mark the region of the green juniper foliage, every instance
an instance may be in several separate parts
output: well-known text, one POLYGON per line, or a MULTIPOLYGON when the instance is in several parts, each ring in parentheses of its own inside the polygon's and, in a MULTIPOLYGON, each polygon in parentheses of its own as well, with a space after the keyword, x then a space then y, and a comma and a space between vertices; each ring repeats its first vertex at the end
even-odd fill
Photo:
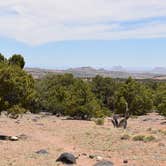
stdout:
POLYGON ((13 115, 15 109, 15 112, 20 114, 22 109, 23 112, 25 112, 25 109, 33 110, 34 109, 34 105, 31 104, 38 99, 37 98, 37 93, 35 90, 34 84, 34 80, 31 75, 30 75, 17 65, 10 65, 10 63, 4 63, 4 61, 0 63, 0 112, 5 111, 12 112, 13 115))
POLYGON ((15 54, 11 57, 10 57, 8 61, 10 65, 14 65, 18 66, 23 69, 25 64, 25 62, 23 56, 18 54, 15 54))
POLYGON ((130 115, 135 116, 143 115, 155 110, 162 115, 166 116, 166 82, 162 81, 144 80, 135 80, 130 77, 127 80, 123 79, 115 79, 99 76, 98 75, 92 79, 86 80, 79 78, 74 78, 72 74, 63 74, 59 75, 53 74, 49 74, 39 80, 34 80, 33 77, 23 70, 25 63, 23 56, 18 54, 13 55, 10 59, 6 59, 4 55, 0 53, 0 112, 5 111, 13 115, 16 113, 20 114, 25 112, 25 110, 29 110, 34 113, 44 110, 55 114, 59 114, 79 119, 103 118, 105 116, 109 116, 113 113, 125 114, 126 110, 126 102, 128 106, 128 111, 130 115))
POLYGON ((77 78, 75 78, 70 74, 66 74, 64 75, 48 75, 37 83, 37 88, 40 94, 41 94, 40 99, 42 107, 48 111, 53 113, 54 114, 58 114, 71 116, 76 118, 85 119, 89 119, 93 117, 97 117, 104 116, 106 112, 102 110, 100 105, 95 96, 92 92, 89 83, 77 78))

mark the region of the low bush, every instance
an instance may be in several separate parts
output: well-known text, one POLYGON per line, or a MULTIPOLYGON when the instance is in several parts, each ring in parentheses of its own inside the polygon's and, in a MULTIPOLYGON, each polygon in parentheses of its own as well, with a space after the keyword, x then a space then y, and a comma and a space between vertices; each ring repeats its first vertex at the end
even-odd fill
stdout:
POLYGON ((93 121, 97 124, 95 125, 104 125, 104 118, 98 118, 93 121))
POLYGON ((15 119, 19 117, 19 115, 20 115, 26 112, 27 110, 22 107, 18 105, 15 105, 13 106, 7 110, 8 117, 15 119))
POLYGON ((160 114, 164 116, 166 116, 166 99, 165 101, 161 101, 163 102, 159 104, 157 108, 158 108, 159 115, 160 114))
POLYGON ((133 137, 133 141, 144 141, 145 136, 143 135, 137 135, 133 137))
POLYGON ((157 139, 153 136, 152 135, 148 136, 146 136, 145 135, 144 142, 150 142, 155 140, 157 139))
POLYGON ((147 136, 143 135, 137 135, 133 137, 133 141, 137 141, 150 142, 156 140, 156 138, 152 135, 147 136))

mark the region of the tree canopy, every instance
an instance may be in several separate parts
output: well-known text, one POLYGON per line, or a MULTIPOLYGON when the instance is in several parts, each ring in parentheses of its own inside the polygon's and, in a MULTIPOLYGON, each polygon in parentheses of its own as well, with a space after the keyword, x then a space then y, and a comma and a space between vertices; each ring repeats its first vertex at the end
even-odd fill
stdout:
MULTIPOLYGON (((34 107, 34 101, 38 100, 37 99, 37 93, 34 86, 34 80, 32 76, 22 69, 19 65, 11 65, 11 63, 4 63, 2 62, 7 61, 5 57, 1 54, 0 57, 1 61, 2 59, 0 66, 0 112, 5 111, 9 112, 7 113, 12 113, 13 115, 19 113, 27 111, 25 110, 29 110, 33 111, 34 107)), ((10 60, 13 59, 12 57, 10 60)), ((24 59, 22 58, 21 58, 22 60, 24 59)))
POLYGON ((42 107, 48 111, 52 112, 54 114, 68 115, 76 118, 85 119, 89 119, 93 117, 103 116, 104 114, 101 110, 100 104, 98 102, 95 96, 92 92, 90 87, 89 84, 80 79, 75 78, 70 74, 66 74, 64 75, 49 75, 37 83, 38 90, 40 94, 40 99, 42 107))
POLYGON ((0 54, 0 112, 5 111, 13 115, 17 113, 19 114, 28 110, 35 113, 41 110, 47 111, 55 114, 59 114, 81 119, 90 119, 93 117, 102 117, 116 113, 125 114, 126 110, 126 106, 128 106, 128 111, 130 115, 143 115, 155 110, 166 117, 166 82, 162 82, 150 80, 135 80, 131 78, 121 80, 104 77, 98 75, 92 79, 86 80, 80 78, 76 78, 71 74, 49 74, 39 80, 34 80, 32 76, 23 70, 25 63, 23 56, 18 54, 14 55, 7 60, 3 54, 0 54))
POLYGON ((5 62, 5 58, 3 54, 0 53, 0 63, 4 63, 5 62))
POLYGON ((8 59, 10 60, 8 60, 10 65, 16 65, 20 67, 22 69, 23 69, 25 64, 24 57, 22 55, 18 54, 14 54, 13 56, 8 59))

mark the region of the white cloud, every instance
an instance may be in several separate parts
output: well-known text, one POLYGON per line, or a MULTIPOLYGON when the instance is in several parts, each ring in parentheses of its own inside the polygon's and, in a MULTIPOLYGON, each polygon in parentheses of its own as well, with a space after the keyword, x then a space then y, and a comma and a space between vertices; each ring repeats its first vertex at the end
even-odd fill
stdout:
POLYGON ((46 0, 27 0, 29 1, 21 0, 6 0, 4 1, 0 1, 0 20, 1 24, 0 29, 0 36, 3 36, 13 38, 19 41, 34 45, 37 44, 42 44, 48 42, 67 40, 102 39, 110 40, 114 39, 135 38, 143 38, 162 37, 166 37, 166 21, 153 21, 149 22, 144 21, 141 26, 131 26, 119 23, 128 21, 132 25, 132 21, 140 21, 146 19, 161 17, 166 17, 166 0, 46 0))

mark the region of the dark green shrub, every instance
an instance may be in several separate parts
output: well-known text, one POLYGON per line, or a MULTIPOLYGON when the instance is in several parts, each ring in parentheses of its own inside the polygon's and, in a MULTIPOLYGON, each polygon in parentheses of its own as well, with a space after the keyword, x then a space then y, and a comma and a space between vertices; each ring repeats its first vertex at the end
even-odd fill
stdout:
POLYGON ((0 112, 4 110, 8 110, 13 107, 13 106, 18 105, 23 108, 28 109, 32 109, 32 106, 29 104, 35 99, 36 95, 36 93, 34 89, 34 81, 31 75, 28 74, 20 68, 15 66, 11 66, 5 65, 4 66, 0 68, 0 108, 0 112))
POLYGON ((155 137, 151 135, 147 136, 143 135, 137 135, 132 138, 134 139, 132 140, 137 141, 150 142, 156 140, 156 138, 155 137))
POLYGON ((133 140, 136 141, 144 141, 145 137, 144 135, 137 135, 133 137, 133 140))
POLYGON ((116 109, 115 109, 117 113, 121 113, 124 114, 126 110, 125 103, 127 102, 128 104, 129 110, 130 115, 143 115, 151 111, 153 107, 152 93, 151 93, 150 89, 147 88, 142 84, 136 81, 131 78, 128 78, 125 83, 122 84, 117 92, 116 97, 116 109))
POLYGON ((147 136, 144 138, 144 142, 149 142, 157 140, 156 139, 154 136, 150 135, 151 136, 147 136))
POLYGON ((18 54, 15 54, 11 57, 10 57, 8 61, 10 65, 15 65, 21 68, 22 69, 23 69, 25 64, 24 57, 23 56, 18 54))
POLYGON ((92 92, 89 83, 86 82, 80 79, 75 78, 70 74, 65 74, 63 75, 48 75, 37 83, 36 88, 37 86, 37 90, 40 95, 40 99, 42 107, 46 110, 53 113, 54 114, 59 114, 73 117, 76 119, 84 119, 89 120, 93 117, 103 117, 106 113, 105 109, 104 112, 95 96, 92 92))
POLYGON ((104 125, 104 118, 98 118, 94 120, 95 124, 98 125, 104 125))
POLYGON ((165 101, 161 101, 163 102, 159 104, 157 108, 159 113, 160 114, 164 116, 166 116, 166 100, 163 100, 165 101))
POLYGON ((15 119, 19 117, 19 115, 24 114, 22 113, 26 113, 27 110, 23 108, 18 105, 14 105, 8 109, 7 110, 8 117, 13 118, 15 119))

